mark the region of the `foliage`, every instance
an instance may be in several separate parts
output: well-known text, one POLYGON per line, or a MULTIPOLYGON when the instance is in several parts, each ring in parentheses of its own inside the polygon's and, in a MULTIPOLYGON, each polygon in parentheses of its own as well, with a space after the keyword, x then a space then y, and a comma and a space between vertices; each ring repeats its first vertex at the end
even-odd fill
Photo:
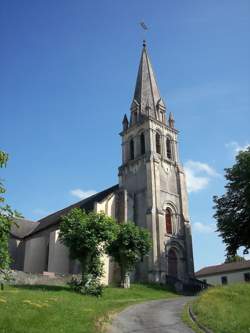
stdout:
POLYGON ((225 187, 226 189, 226 193, 220 197, 215 196, 214 199, 216 212, 214 216, 217 220, 217 230, 226 245, 227 253, 230 255, 235 255, 239 247, 244 247, 244 253, 248 253, 248 249, 250 248, 250 147, 248 147, 246 151, 241 151, 236 157, 236 163, 230 168, 225 169, 225 177, 228 182, 225 187))
MULTIPOLYGON (((0 279, 1 289, 3 289, 3 283, 8 282, 11 278, 9 268, 11 260, 9 253, 9 247, 8 245, 9 241, 9 237, 11 229, 11 226, 13 222, 13 217, 22 217, 17 211, 13 211, 9 205, 5 205, 5 199, 3 195, 6 191, 2 181, 0 179, 0 279)), ((6 167, 8 159, 8 154, 0 150, 0 168, 6 167)))
POLYGON ((245 258, 241 256, 237 255, 228 255, 225 261, 225 263, 240 262, 246 261, 245 260, 245 258))
POLYGON ((4 291, 0 293, 0 333, 18 333, 22 332, 29 333, 53 333, 57 332, 64 333, 93 333, 102 332, 101 326, 109 319, 109 313, 119 312, 126 307, 137 303, 160 299, 165 299, 177 296, 166 288, 158 286, 137 284, 132 286, 128 291, 121 288, 114 288, 110 287, 104 288, 103 297, 98 299, 89 296, 85 296, 72 292, 68 287, 58 286, 33 286, 6 287, 4 291))
POLYGON ((201 331, 197 324, 191 319, 189 312, 189 306, 191 305, 191 301, 190 303, 187 303, 184 307, 181 318, 183 322, 191 328, 193 332, 198 333, 204 333, 204 331, 201 331))
POLYGON ((118 226, 116 238, 107 248, 108 252, 120 266, 121 274, 121 286, 126 287, 126 278, 128 273, 133 270, 137 262, 144 259, 142 258, 147 255, 150 249, 151 243, 149 232, 145 229, 137 226, 132 222, 126 222, 128 223, 119 224, 118 226))
POLYGON ((71 281, 68 284, 72 290, 85 295, 89 295, 98 296, 96 297, 102 296, 103 292, 103 287, 100 283, 98 278, 93 278, 93 276, 89 274, 89 278, 87 282, 85 284, 82 279, 78 277, 72 277, 71 281))
POLYGON ((196 315, 199 322, 215 333, 245 333, 250 331, 250 318, 249 314, 250 304, 250 284, 243 283, 221 286, 210 288, 204 292, 194 301, 193 310, 196 315))
POLYGON ((71 210, 68 214, 62 217, 62 221, 60 225, 60 239, 69 249, 71 258, 76 259, 80 262, 82 271, 82 280, 80 286, 77 282, 74 289, 77 289, 83 293, 88 294, 90 288, 91 290, 91 294, 93 294, 93 286, 96 286, 96 293, 100 293, 101 288, 100 279, 103 273, 103 265, 100 258, 105 251, 107 246, 115 237, 117 225, 111 217, 107 217, 104 213, 98 213, 92 212, 88 213, 78 208, 76 208, 71 210))

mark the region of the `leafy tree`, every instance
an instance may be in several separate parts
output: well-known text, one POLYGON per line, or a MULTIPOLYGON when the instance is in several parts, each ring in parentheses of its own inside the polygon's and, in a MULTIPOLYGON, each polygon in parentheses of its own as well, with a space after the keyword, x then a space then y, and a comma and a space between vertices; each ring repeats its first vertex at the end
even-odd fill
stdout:
POLYGON ((60 239, 69 249, 71 258, 79 261, 81 265, 82 275, 81 281, 73 281, 74 288, 84 294, 91 294, 100 295, 102 290, 100 282, 100 279, 103 273, 101 258, 105 251, 107 246, 115 237, 117 225, 115 221, 111 217, 107 217, 104 213, 98 213, 92 212, 88 213, 78 208, 76 208, 71 210, 68 214, 62 217, 62 221, 60 225, 60 239))
POLYGON ((245 151, 241 151, 236 157, 236 163, 230 168, 225 169, 225 177, 228 182, 225 187, 226 189, 226 193, 220 197, 216 196, 214 198, 216 212, 214 216, 217 220, 217 230, 225 243, 228 255, 235 256, 239 247, 244 247, 244 254, 248 253, 250 246, 250 146, 245 151))
MULTIPOLYGON (((0 278, 1 290, 4 286, 4 282, 9 281, 11 277, 10 276, 9 265, 10 267, 11 259, 9 253, 9 239, 11 228, 13 221, 13 217, 22 217, 18 212, 11 209, 9 205, 5 205, 5 199, 3 195, 6 191, 2 181, 0 181, 0 278)), ((0 150, 0 168, 6 167, 8 159, 8 154, 0 150)))
POLYGON ((245 260, 245 258, 241 256, 237 255, 233 255, 232 257, 232 255, 228 255, 225 261, 225 263, 240 262, 246 261, 245 260))
POLYGON ((121 272, 121 286, 125 288, 129 288, 129 274, 134 268, 137 262, 143 259, 143 258, 149 251, 151 246, 151 242, 149 233, 146 229, 138 227, 132 222, 128 222, 123 224, 119 224, 118 227, 116 238, 113 242, 111 242, 107 249, 109 253, 119 265, 121 272))

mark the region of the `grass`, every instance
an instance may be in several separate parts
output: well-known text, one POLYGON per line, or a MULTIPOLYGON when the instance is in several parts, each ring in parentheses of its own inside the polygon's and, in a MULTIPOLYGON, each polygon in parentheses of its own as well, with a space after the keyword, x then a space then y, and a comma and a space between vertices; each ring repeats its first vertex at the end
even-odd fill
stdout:
POLYGON ((105 288, 103 297, 99 298, 77 294, 71 291, 68 287, 46 286, 30 286, 6 287, 4 291, 0 291, 0 333, 56 333, 81 333, 101 332, 101 322, 107 320, 109 313, 117 312, 130 305, 150 300, 174 297, 177 296, 169 289, 152 284, 135 284, 129 289, 124 289, 112 287, 105 288))
POLYGON ((193 322, 190 317, 189 312, 189 304, 186 304, 183 311, 182 316, 182 320, 196 333, 203 333, 196 324, 196 323, 193 322))
POLYGON ((226 286, 215 287, 203 292, 193 304, 193 311, 197 317, 198 321, 215 333, 250 333, 250 284, 243 283, 239 284, 234 284, 226 286))

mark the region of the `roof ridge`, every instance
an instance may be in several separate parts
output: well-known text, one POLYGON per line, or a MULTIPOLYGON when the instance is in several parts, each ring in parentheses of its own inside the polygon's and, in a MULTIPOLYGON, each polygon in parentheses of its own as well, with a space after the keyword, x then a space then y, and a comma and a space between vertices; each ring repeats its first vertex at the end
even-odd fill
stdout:
POLYGON ((38 221, 38 226, 30 233, 25 237, 27 237, 46 229, 52 226, 57 225, 60 221, 60 217, 65 214, 66 214, 73 208, 79 208, 87 210, 85 211, 89 211, 93 210, 95 202, 99 202, 105 197, 119 189, 119 185, 118 184, 103 190, 91 196, 86 198, 66 207, 55 212, 49 215, 38 221))
POLYGON ((115 186, 112 186, 106 189, 96 193, 90 196, 85 198, 70 205, 58 210, 59 211, 56 211, 46 216, 41 219, 40 219, 36 222, 42 223, 43 220, 55 214, 60 213, 58 212, 65 210, 63 209, 69 208, 82 203, 83 204, 85 202, 106 191, 116 187, 118 185, 113 185, 115 186))

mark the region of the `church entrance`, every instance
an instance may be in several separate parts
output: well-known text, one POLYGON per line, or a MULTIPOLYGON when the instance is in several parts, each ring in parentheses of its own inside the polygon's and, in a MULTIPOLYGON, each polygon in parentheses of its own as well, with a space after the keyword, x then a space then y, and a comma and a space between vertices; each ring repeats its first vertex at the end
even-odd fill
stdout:
POLYGON ((178 276, 178 261, 177 257, 176 252, 174 249, 170 249, 168 253, 168 276, 169 276, 177 278, 178 276))

